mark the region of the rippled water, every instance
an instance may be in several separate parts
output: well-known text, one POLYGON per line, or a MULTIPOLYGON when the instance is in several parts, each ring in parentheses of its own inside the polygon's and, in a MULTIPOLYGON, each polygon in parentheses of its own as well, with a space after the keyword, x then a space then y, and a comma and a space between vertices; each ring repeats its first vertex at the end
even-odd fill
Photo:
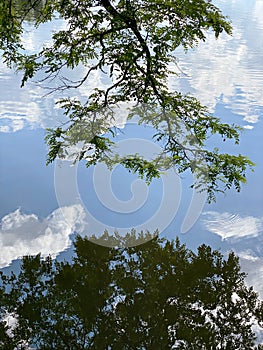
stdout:
MULTIPOLYGON (((177 182, 168 195, 164 196, 162 187, 157 181, 147 189, 140 183, 131 185, 136 178, 119 169, 108 175, 107 181, 112 188, 104 193, 110 193, 103 203, 99 203, 103 194, 96 192, 96 186, 105 186, 105 175, 97 176, 94 182, 93 169, 87 170, 80 164, 76 180, 81 201, 72 201, 72 192, 63 197, 62 211, 59 210, 54 183, 54 166, 45 167, 46 148, 43 141, 45 128, 57 126, 64 120, 64 116, 55 105, 56 99, 62 95, 50 95, 43 97, 47 91, 39 84, 31 82, 21 89, 20 84, 21 76, 15 74, 0 62, 0 135, 1 196, 0 215, 3 219, 0 232, 1 268, 24 254, 41 252, 55 256, 71 245, 70 235, 74 232, 86 232, 97 228, 101 229, 101 223, 122 228, 127 226, 144 224, 145 228, 151 227, 151 219, 158 210, 163 214, 158 218, 160 226, 169 221, 172 207, 175 215, 163 234, 173 239, 180 231, 189 209, 192 193, 183 182, 177 182), (106 205, 111 197, 118 210, 113 213, 106 205), (94 218, 87 220, 87 211, 94 218), (146 197, 136 199, 137 194, 146 197), (121 212, 122 207, 130 210, 121 212)), ((223 34, 217 41, 212 35, 208 35, 207 41, 186 54, 180 49, 176 53, 181 74, 180 79, 170 78, 170 88, 192 93, 216 115, 229 122, 235 122, 244 127, 240 147, 225 146, 237 153, 247 154, 257 165, 255 173, 248 175, 248 183, 238 195, 232 190, 225 196, 219 196, 216 204, 192 207, 200 214, 200 218, 188 233, 179 237, 193 247, 205 242, 224 251, 234 248, 240 256, 243 266, 249 273, 250 282, 256 283, 259 291, 261 287, 258 283, 263 275, 263 251, 257 248, 262 243, 263 211, 263 162, 262 157, 263 73, 263 0, 222 0, 216 2, 225 14, 229 14, 233 24, 233 33, 231 37, 223 34)), ((39 31, 32 31, 30 26, 24 40, 29 51, 33 51, 50 38, 50 25, 44 25, 39 31)), ((78 91, 79 96, 86 96, 93 86, 105 86, 104 77, 97 74, 93 76, 92 84, 78 91)), ((149 139, 148 130, 138 130, 132 125, 127 128, 128 137, 149 139)), ((59 179, 59 183, 62 188, 69 187, 67 181, 72 181, 70 168, 59 179)), ((58 20, 51 25, 56 29, 63 28, 63 22, 58 20)), ((80 69, 76 75, 84 72, 80 69)))
MULTIPOLYGON (((215 111, 216 105, 221 102, 234 113, 240 116, 239 123, 249 129, 256 124, 262 113, 263 95, 262 83, 263 73, 263 14, 263 4, 261 0, 245 1, 239 0, 233 1, 214 1, 221 8, 223 13, 231 18, 233 26, 233 36, 222 34, 217 41, 212 34, 208 36, 206 41, 193 50, 188 51, 186 55, 180 49, 175 53, 178 59, 178 66, 182 72, 181 79, 170 79, 170 87, 193 93, 206 105, 210 107, 211 111, 215 111)), ((54 101, 58 96, 54 95, 42 98, 47 92, 40 86, 31 82, 22 89, 19 88, 21 76, 13 74, 1 61, 0 66, 1 89, 0 106, 1 131, 5 132, 19 130, 24 128, 49 127, 57 124, 58 116, 62 117, 59 111, 54 108, 54 101)), ((38 31, 28 27, 24 40, 28 49, 31 53, 43 43, 47 43, 50 38, 50 24, 44 24, 38 31)), ((93 86, 104 86, 103 76, 95 75, 92 82, 93 86)), ((59 20, 52 23, 52 28, 57 30, 65 25, 59 20)), ((87 95, 88 91, 84 89, 77 93, 87 95)), ((82 69, 79 73, 83 73, 82 69)))
POLYGON ((220 36, 218 40, 214 40, 213 35, 208 36, 207 41, 194 50, 185 54, 179 53, 179 65, 185 75, 182 79, 171 83, 171 85, 177 88, 192 92, 206 105, 214 112, 218 103, 222 103, 233 113, 241 118, 236 121, 246 128, 251 129, 262 117, 263 93, 262 85, 263 79, 263 68, 262 64, 263 60, 263 1, 240 1, 217 1, 218 6, 222 9, 223 13, 228 14, 232 21, 233 29, 233 35, 229 36, 224 34, 220 36))

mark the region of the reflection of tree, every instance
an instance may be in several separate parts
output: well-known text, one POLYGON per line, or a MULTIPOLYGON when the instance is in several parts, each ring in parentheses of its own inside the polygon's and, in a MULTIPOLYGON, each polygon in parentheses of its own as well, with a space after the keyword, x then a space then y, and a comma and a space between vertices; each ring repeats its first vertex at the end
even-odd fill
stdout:
MULTIPOLYGON (((39 255, 35 257, 25 257, 19 274, 8 277, 2 275, 1 306, 1 319, 8 313, 14 315, 18 322, 12 336, 5 334, 8 329, 2 320, 0 335, 3 349, 12 349, 22 344, 32 344, 39 349, 192 349, 253 349, 254 335, 251 327, 253 323, 263 322, 263 308, 252 289, 246 287, 244 283, 244 274, 240 272, 238 258, 231 252, 225 261, 221 254, 204 245, 200 246, 195 254, 177 241, 171 242, 155 238, 144 245, 130 248, 107 248, 95 244, 87 239, 78 237, 75 243, 76 255, 72 263, 52 263, 51 259, 42 260, 39 255)), ((135 240, 134 233, 127 235, 125 244, 135 240)), ((109 238, 106 233, 101 239, 111 240, 114 247, 114 237, 109 238)))
POLYGON ((10 11, 12 11, 16 18, 20 19, 21 23, 24 20, 30 21, 34 21, 39 19, 41 17, 43 8, 45 6, 46 0, 5 0, 10 11))
MULTIPOLYGON (((27 65, 27 60, 21 53, 24 48, 21 42, 21 36, 24 30, 22 23, 32 21, 36 24, 41 22, 44 14, 43 9, 46 3, 46 0, 0 0, 0 49, 7 52, 3 52, 3 58, 5 63, 9 66, 16 66, 17 70, 18 68, 25 64, 27 65)), ((30 73, 31 77, 33 72, 30 73)))

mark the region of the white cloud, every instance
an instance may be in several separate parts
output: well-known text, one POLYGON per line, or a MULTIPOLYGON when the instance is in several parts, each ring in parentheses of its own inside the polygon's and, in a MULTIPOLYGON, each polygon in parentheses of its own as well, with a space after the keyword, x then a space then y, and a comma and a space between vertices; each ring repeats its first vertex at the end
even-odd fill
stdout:
POLYGON ((54 258, 62 251, 68 248, 71 242, 69 236, 76 230, 81 231, 85 225, 84 221, 85 213, 83 208, 79 205, 74 205, 57 209, 50 214, 47 218, 40 220, 35 214, 23 214, 20 209, 18 209, 2 218, 0 225, 0 248, 1 252, 0 261, 0 268, 7 266, 14 260, 28 254, 32 255, 40 253, 44 256, 51 254, 54 258))
POLYGON ((213 211, 209 211, 204 213, 205 218, 203 219, 203 223, 205 227, 208 231, 212 232, 218 235, 223 239, 234 238, 238 238, 248 236, 256 236, 263 231, 263 217, 261 218, 256 217, 252 216, 243 216, 232 214, 227 212, 221 213, 213 211))

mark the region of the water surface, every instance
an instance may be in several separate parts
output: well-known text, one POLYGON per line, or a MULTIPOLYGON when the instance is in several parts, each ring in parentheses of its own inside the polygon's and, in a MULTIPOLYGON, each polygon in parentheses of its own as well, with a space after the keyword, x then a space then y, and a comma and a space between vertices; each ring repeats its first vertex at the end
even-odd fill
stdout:
MULTIPOLYGON (((161 182, 155 181, 147 190, 141 182, 132 186, 136 178, 118 167, 110 176, 109 187, 102 202, 95 187, 105 186, 105 179, 103 174, 94 180, 94 169, 87 169, 80 163, 77 173, 77 186, 80 199, 64 196, 62 205, 56 195, 56 186, 54 186, 54 164, 46 168, 45 159, 47 150, 43 140, 45 133, 45 128, 57 126, 66 119, 55 104, 60 95, 53 94, 43 97, 47 92, 41 84, 30 82, 20 89, 21 76, 16 74, 0 63, 0 135, 1 196, 0 215, 2 222, 0 235, 1 267, 7 266, 24 254, 42 253, 57 256, 71 245, 71 235, 75 232, 83 234, 109 227, 124 229, 134 226, 149 228, 155 227, 151 220, 157 211, 162 212, 158 219, 159 226, 164 227, 162 235, 172 239, 177 235, 192 248, 204 242, 224 252, 234 249, 239 255, 244 269, 249 272, 248 279, 263 294, 261 281, 263 276, 263 166, 262 153, 263 139, 262 135, 263 93, 263 2, 259 0, 225 0, 216 2, 233 21, 233 36, 222 35, 217 41, 212 35, 208 35, 207 41, 186 54, 181 50, 177 50, 178 65, 182 73, 180 78, 171 78, 169 82, 171 88, 191 93, 209 107, 210 111, 227 122, 236 123, 244 127, 239 147, 227 142, 224 151, 247 154, 256 164, 255 173, 248 173, 248 183, 242 189, 241 194, 231 190, 225 195, 219 195, 216 203, 197 208, 200 213, 199 220, 185 233, 181 234, 181 228, 190 204, 192 193, 189 187, 191 180, 186 176, 172 185, 170 193, 163 194, 164 188, 161 182), (113 200, 116 205, 123 203, 124 210, 113 210, 113 200), (108 202, 112 204, 110 209, 108 202), (168 212, 172 208, 173 213, 168 212)), ((25 39, 28 50, 32 51, 50 39, 50 25, 46 24, 34 32, 29 25, 25 39)), ((120 134, 118 141, 135 138, 150 140, 150 131, 146 128, 139 129, 130 124, 125 130, 125 134, 120 134)), ((93 84, 75 93, 84 98, 94 86, 104 86, 106 82, 102 76, 95 74, 93 78, 93 84)), ((61 188, 66 188, 71 175, 69 169, 66 177, 59 180, 61 188)), ((62 28, 64 24, 58 20, 51 24, 55 28, 62 28)), ((81 68, 76 74, 82 73, 81 68)))

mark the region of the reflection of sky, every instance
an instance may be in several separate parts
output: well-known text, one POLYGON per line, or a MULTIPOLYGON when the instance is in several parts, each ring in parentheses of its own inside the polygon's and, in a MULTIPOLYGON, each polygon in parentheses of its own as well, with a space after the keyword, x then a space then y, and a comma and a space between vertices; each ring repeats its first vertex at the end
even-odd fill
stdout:
MULTIPOLYGON (((240 0, 223 0, 217 2, 224 12, 232 18, 234 28, 232 37, 222 35, 217 41, 211 36, 197 48, 184 54, 180 49, 177 53, 180 68, 184 74, 179 80, 170 79, 170 86, 177 89, 191 92, 210 108, 213 113, 226 121, 238 123, 246 128, 241 137, 241 143, 238 147, 227 144, 223 149, 248 155, 257 165, 255 172, 248 174, 248 183, 239 194, 231 190, 225 195, 219 195, 217 203, 205 206, 200 218, 190 231, 179 237, 193 248, 204 242, 223 252, 233 248, 240 255, 243 268, 249 272, 248 281, 263 293, 261 281, 263 277, 263 251, 261 247, 263 238, 263 166, 261 149, 263 145, 262 132, 263 92, 263 2, 259 0, 244 1, 240 0)), ((88 233, 99 227, 87 220, 87 211, 98 220, 113 227, 121 227, 139 225, 151 218, 159 207, 162 196, 162 183, 158 179, 148 189, 148 198, 132 213, 122 213, 110 211, 98 198, 94 185, 93 174, 94 169, 86 169, 80 164, 77 176, 78 188, 83 207, 73 201, 62 205, 66 221, 58 209, 54 184, 54 166, 45 167, 46 148, 43 141, 44 128, 58 125, 63 119, 63 114, 55 106, 55 100, 60 96, 52 95, 42 98, 46 92, 37 84, 31 82, 21 89, 19 75, 15 75, 0 62, 1 93, 0 98, 0 136, 1 195, 0 214, 3 219, 0 234, 0 247, 2 252, 0 266, 8 265, 23 254, 40 252, 56 256, 70 245, 70 235, 73 231, 88 233)), ((165 201, 167 208, 167 215, 163 214, 163 223, 167 221, 169 206, 176 205, 178 199, 180 204, 174 220, 162 234, 171 238, 180 233, 181 227, 191 200, 192 192, 188 187, 192 179, 186 174, 181 177, 181 185, 177 183, 165 201), (173 191, 178 198, 171 200, 173 191), (180 198, 180 185, 183 192, 180 198)), ((133 195, 131 184, 135 177, 117 167, 112 174, 112 191, 119 201, 130 201, 133 195)), ((29 50, 34 51, 41 43, 49 40, 47 27, 39 32, 28 32, 25 38, 29 50)), ((126 129, 126 138, 148 138, 147 130, 133 127, 126 129)), ((94 75, 91 84, 78 92, 80 96, 86 96, 93 86, 101 86, 106 83, 100 75, 94 75)), ((97 181, 101 187, 105 185, 103 174, 97 181)), ((55 28, 62 27, 62 22, 56 21, 55 28)), ((142 187, 141 194, 147 194, 147 190, 142 187)), ((121 133, 118 141, 125 138, 121 133)), ((76 74, 82 74, 81 68, 76 74)))

